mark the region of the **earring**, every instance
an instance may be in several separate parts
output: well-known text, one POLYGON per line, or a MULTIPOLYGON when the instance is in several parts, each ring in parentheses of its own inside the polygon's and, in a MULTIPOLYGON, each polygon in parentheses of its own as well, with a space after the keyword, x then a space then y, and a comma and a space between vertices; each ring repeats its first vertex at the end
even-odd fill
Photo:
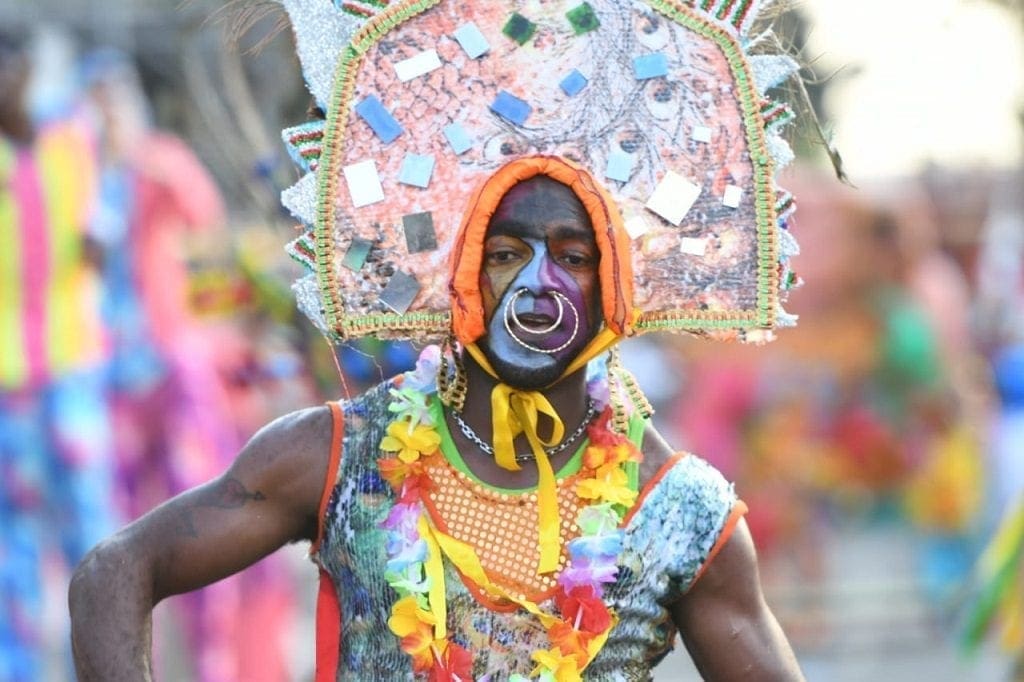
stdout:
POLYGON ((653 407, 647 399, 632 373, 622 365, 618 346, 609 350, 608 368, 609 382, 609 390, 613 414, 612 423, 614 430, 624 435, 628 434, 629 413, 634 411, 638 413, 645 419, 649 418, 655 413, 653 407), (631 409, 627 409, 627 400, 631 409))
POLYGON ((558 306, 558 315, 556 320, 547 328, 539 330, 532 330, 524 326, 519 319, 515 311, 515 304, 517 300, 528 289, 522 288, 516 291, 506 305, 506 327, 508 327, 507 320, 509 316, 517 328, 528 334, 537 335, 541 335, 549 333, 558 328, 564 316, 564 306, 561 295, 555 296, 555 300, 558 306))
POLYGON ((467 382, 464 363, 451 330, 441 344, 440 360, 437 379, 438 395, 443 405, 457 412, 463 412, 467 388, 467 382))

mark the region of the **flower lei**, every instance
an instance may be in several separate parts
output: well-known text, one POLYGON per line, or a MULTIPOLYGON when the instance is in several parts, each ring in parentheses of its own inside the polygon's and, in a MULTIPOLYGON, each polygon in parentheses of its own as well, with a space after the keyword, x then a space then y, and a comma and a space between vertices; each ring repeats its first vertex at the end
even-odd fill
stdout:
POLYGON ((618 619, 602 600, 606 584, 616 581, 625 532, 618 526, 636 498, 623 464, 641 459, 638 449, 626 438, 610 429, 611 410, 607 406, 607 382, 592 384, 591 395, 604 406, 601 416, 588 430, 589 444, 583 456, 583 475, 577 483, 576 494, 592 503, 580 510, 576 521, 581 534, 566 545, 571 563, 559 574, 554 601, 559 614, 544 613, 536 604, 508 592, 489 581, 472 547, 440 532, 430 523, 422 501, 429 484, 421 459, 437 454, 441 440, 430 413, 427 395, 433 391, 439 352, 435 346, 426 348, 414 371, 405 374, 391 391, 390 411, 395 414, 379 447, 392 455, 378 460, 380 474, 398 492, 398 500, 381 526, 387 530, 385 579, 398 594, 387 625, 400 640, 400 648, 411 656, 415 672, 427 673, 430 682, 472 682, 472 654, 447 638, 443 554, 489 595, 511 600, 538 617, 548 633, 550 648, 534 651, 531 658, 536 664, 529 677, 513 673, 509 682, 580 682, 582 672, 600 650, 618 619))

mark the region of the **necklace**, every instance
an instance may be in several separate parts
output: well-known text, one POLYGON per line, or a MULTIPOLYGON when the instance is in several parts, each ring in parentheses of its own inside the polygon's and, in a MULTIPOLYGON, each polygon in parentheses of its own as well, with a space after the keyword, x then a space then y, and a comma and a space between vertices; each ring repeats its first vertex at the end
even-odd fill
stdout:
MULTIPOLYGON (((587 410, 580 424, 570 435, 557 445, 544 450, 546 454, 551 457, 563 451, 575 442, 586 430, 588 426, 598 413, 593 402, 588 396, 587 405, 587 410)), ((462 433, 487 455, 494 456, 494 448, 482 439, 462 417, 459 411, 452 410, 451 413, 462 433)), ((515 462, 524 462, 534 460, 536 456, 532 453, 515 454, 515 462)))

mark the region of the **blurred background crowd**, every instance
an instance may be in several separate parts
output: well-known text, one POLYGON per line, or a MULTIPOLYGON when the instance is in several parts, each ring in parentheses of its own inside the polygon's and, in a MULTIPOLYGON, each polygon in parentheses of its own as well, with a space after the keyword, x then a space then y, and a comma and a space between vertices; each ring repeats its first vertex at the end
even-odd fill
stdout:
MULTIPOLYGON (((844 158, 853 186, 837 181, 811 128, 794 127, 799 160, 781 179, 800 206, 792 229, 803 249, 795 266, 804 282, 786 306, 801 322, 766 346, 729 345, 656 335, 626 342, 624 357, 657 409, 655 420, 672 443, 706 457, 736 483, 758 546, 767 595, 812 680, 1024 680, 1024 2, 976 0, 838 3, 808 0, 781 21, 804 62, 810 96, 844 158)), ((279 205, 279 192, 297 178, 276 131, 307 119, 308 102, 287 31, 274 35, 274 13, 242 12, 253 27, 235 40, 228 33, 238 17, 211 0, 0 0, 0 681, 71 679, 64 597, 69 570, 96 541, 167 497, 217 475, 260 425, 291 410, 351 394, 413 364, 417 350, 407 345, 367 341, 333 351, 296 312, 288 285, 300 272, 282 251, 295 226, 279 205)), ((297 546, 270 557, 240 576, 159 606, 155 623, 156 665, 163 680, 310 680, 315 572, 297 546)), ((659 680, 698 679, 682 653, 659 669, 659 680)))

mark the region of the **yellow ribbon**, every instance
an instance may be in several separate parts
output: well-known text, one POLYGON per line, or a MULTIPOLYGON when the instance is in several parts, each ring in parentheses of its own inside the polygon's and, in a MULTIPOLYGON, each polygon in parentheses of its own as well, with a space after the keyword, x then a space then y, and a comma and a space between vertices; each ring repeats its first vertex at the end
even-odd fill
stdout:
MULTIPOLYGON (((604 632, 599 634, 592 639, 587 646, 588 663, 593 660, 604 646, 610 634, 611 630, 615 628, 619 621, 617 613, 609 609, 611 620, 609 627, 604 632)), ((585 664, 580 672, 587 666, 585 664)))
MULTIPOLYGON (((594 337, 582 351, 578 354, 559 378, 558 381, 572 374, 582 368, 591 360, 607 350, 616 343, 623 337, 606 327, 603 327, 594 337)), ((634 321, 639 318, 639 313, 634 313, 634 321)))
POLYGON ((446 592, 442 559, 439 547, 433 535, 431 526, 426 519, 426 514, 421 514, 418 523, 418 532, 420 536, 427 544, 427 556, 423 566, 429 581, 428 594, 430 611, 435 619, 435 639, 442 640, 447 639, 446 624, 446 592))
MULTIPOLYGON (((515 389, 501 382, 499 376, 477 344, 467 344, 466 349, 483 370, 498 382, 492 390, 491 400, 492 410, 492 428, 496 463, 506 470, 515 471, 522 469, 515 460, 513 441, 520 433, 524 433, 537 455, 536 442, 542 447, 550 447, 561 441, 564 435, 564 425, 556 410, 541 392, 515 389), (553 423, 551 436, 546 441, 537 434, 538 416, 541 412, 551 418, 553 423)), ((600 330, 581 352, 577 355, 555 383, 583 368, 589 361, 606 350, 622 337, 606 327, 600 330)))
MULTIPOLYGON (((430 568, 431 560, 436 553, 439 564, 440 558, 439 548, 454 566, 482 590, 493 598, 503 598, 519 605, 525 610, 538 618, 544 628, 548 629, 560 621, 559 617, 542 611, 537 604, 523 597, 518 596, 491 581, 486 574, 478 557, 472 546, 444 533, 421 519, 420 534, 427 542, 430 555, 427 562, 427 573, 432 579, 430 598, 432 603, 435 598, 433 587, 434 581, 430 568)), ((609 628, 595 636, 587 646, 587 659, 580 669, 580 673, 593 660, 604 645, 611 631, 618 622, 618 616, 614 611, 610 611, 611 621, 609 628)), ((443 575, 437 582, 443 585, 443 575)))
MULTIPOLYGON (((498 381, 491 393, 493 443, 496 463, 504 469, 513 471, 522 469, 515 458, 514 440, 520 433, 525 434, 538 465, 538 544, 540 555, 537 572, 541 574, 557 570, 561 544, 557 498, 557 486, 553 469, 544 449, 561 441, 564 435, 564 425, 557 412, 545 396, 538 391, 518 390, 498 381), (537 432, 539 414, 547 415, 553 422, 551 437, 542 439, 537 432)), ((478 347, 474 344, 466 347, 474 358, 493 377, 498 378, 492 367, 478 347)))
POLYGON ((534 452, 539 458, 544 452, 544 447, 549 447, 561 441, 564 436, 564 424, 554 408, 545 396, 537 391, 522 391, 511 387, 503 383, 498 383, 492 391, 491 402, 493 417, 493 441, 496 463, 503 468, 514 471, 521 469, 515 458, 514 440, 521 432, 525 434, 534 452), (541 438, 537 432, 540 413, 546 415, 553 420, 552 434, 548 439, 541 438))
POLYGON ((431 526, 429 530, 433 535, 432 540, 444 553, 457 569, 493 598, 503 598, 518 604, 527 611, 537 617, 545 628, 549 628, 561 619, 543 611, 532 601, 515 595, 493 582, 488 578, 476 553, 471 546, 448 535, 431 526))

